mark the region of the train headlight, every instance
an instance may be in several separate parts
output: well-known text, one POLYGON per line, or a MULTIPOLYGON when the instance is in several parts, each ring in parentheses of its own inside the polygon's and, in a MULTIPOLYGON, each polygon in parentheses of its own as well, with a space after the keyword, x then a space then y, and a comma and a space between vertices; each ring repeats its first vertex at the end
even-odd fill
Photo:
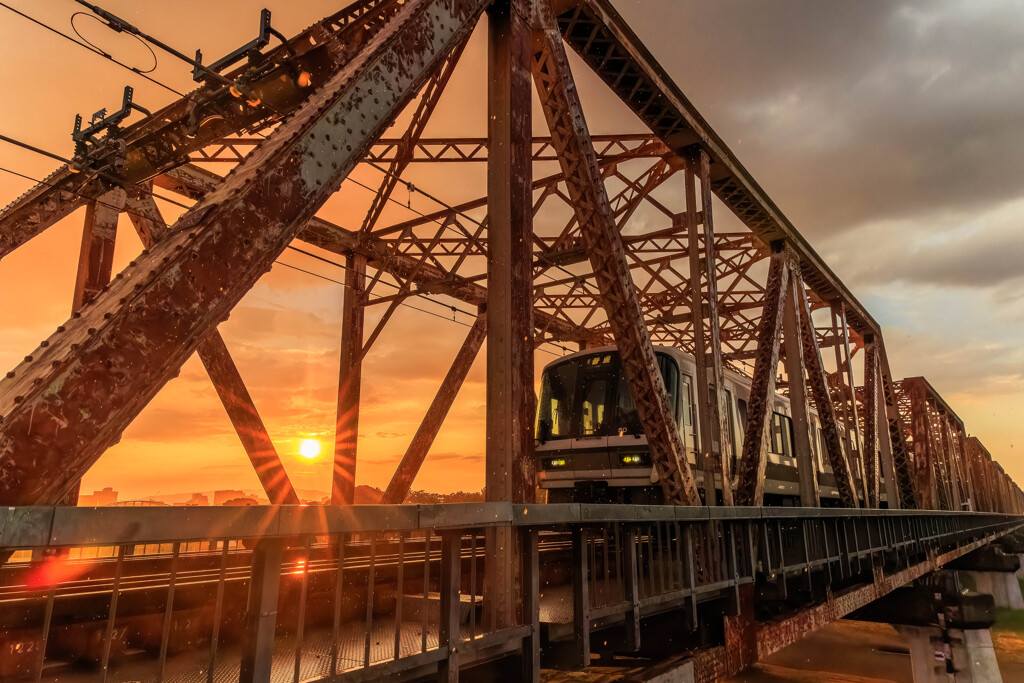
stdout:
POLYGON ((561 468, 566 466, 567 462, 564 458, 555 458, 547 461, 547 468, 561 468))
POLYGON ((646 459, 643 455, 637 454, 625 454, 620 457, 620 463, 624 466, 642 466, 647 464, 646 459))

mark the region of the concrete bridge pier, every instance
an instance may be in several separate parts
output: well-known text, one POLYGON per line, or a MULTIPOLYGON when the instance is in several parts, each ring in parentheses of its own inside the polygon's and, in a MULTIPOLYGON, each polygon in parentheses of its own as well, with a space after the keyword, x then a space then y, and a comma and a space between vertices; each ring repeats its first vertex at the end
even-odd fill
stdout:
POLYGON ((1002 683, 989 628, 995 621, 995 600, 991 594, 967 593, 962 592, 960 572, 944 570, 934 573, 889 594, 852 614, 851 618, 892 624, 905 639, 910 652, 914 683, 1002 683))
POLYGON ((910 652, 914 683, 1001 683, 1002 679, 994 651, 989 628, 943 628, 932 626, 897 625, 896 629, 906 641, 910 652))
POLYGON ((1018 570, 1013 572, 966 572, 973 580, 978 593, 992 595, 996 608, 1024 609, 1024 600, 1017 574, 1018 570))

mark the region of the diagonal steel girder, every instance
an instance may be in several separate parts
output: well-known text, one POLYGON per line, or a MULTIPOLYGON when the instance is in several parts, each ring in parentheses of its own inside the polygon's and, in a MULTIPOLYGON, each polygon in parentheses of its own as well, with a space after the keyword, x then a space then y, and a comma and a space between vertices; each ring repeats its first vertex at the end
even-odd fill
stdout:
MULTIPOLYGON (((272 504, 296 504, 300 501, 259 413, 219 331, 215 328, 208 332, 197 348, 197 354, 202 362, 262 486, 272 504)), ((168 236, 168 228, 151 194, 142 191, 139 197, 129 197, 126 209, 145 249, 168 236)))
MULTIPOLYGON (((360 236, 358 231, 349 230, 318 217, 310 219, 297 236, 298 239, 335 254, 344 255, 357 252, 367 257, 371 266, 433 293, 442 293, 469 304, 479 306, 487 302, 487 288, 472 280, 459 277, 431 263, 425 263, 418 258, 399 252, 382 239, 371 236, 360 236)), ((190 198, 199 198, 220 188, 223 178, 188 163, 154 179, 155 185, 190 198)), ((536 328, 552 335, 556 340, 573 341, 588 337, 588 331, 540 310, 534 310, 536 328)))
POLYGON ((68 321, 0 383, 0 502, 10 505, 55 503, 119 435, 196 348, 205 334, 226 316, 337 187, 452 48, 472 28, 486 3, 482 0, 411 0, 338 71, 250 156, 227 177, 221 187, 188 212, 172 227, 172 234, 137 259, 77 317, 68 321))
MULTIPOLYGON (((253 132, 274 124, 301 105, 310 91, 296 83, 294 75, 306 71, 314 84, 322 82, 348 62, 357 52, 408 0, 359 0, 305 29, 285 44, 268 51, 260 62, 276 65, 246 86, 263 101, 261 106, 250 106, 242 98, 235 98, 222 83, 207 84, 125 129, 117 138, 125 146, 115 154, 101 151, 91 167, 75 172, 65 165, 0 211, 0 259, 75 210, 106 191, 109 177, 117 177, 123 185, 130 186, 186 162, 190 154, 226 136, 245 131, 253 132), (106 178, 99 176, 95 170, 102 170, 106 178), (120 157, 117 164, 113 164, 114 156, 120 157)), ((248 66, 225 73, 232 80, 242 75, 248 66)))
POLYGON ((609 0, 554 0, 552 4, 564 40, 633 112, 673 151, 680 152, 695 144, 709 155, 712 191, 765 245, 780 238, 798 255, 800 272, 806 285, 824 300, 841 300, 846 304, 852 327, 859 333, 881 332, 878 324, 762 189, 616 11, 609 0))
POLYGON ((636 290, 629 272, 625 250, 615 223, 563 45, 546 0, 537 0, 535 4, 534 57, 534 80, 579 224, 581 234, 593 268, 628 383, 652 453, 652 459, 668 503, 700 505, 696 483, 678 430, 654 353, 636 290))

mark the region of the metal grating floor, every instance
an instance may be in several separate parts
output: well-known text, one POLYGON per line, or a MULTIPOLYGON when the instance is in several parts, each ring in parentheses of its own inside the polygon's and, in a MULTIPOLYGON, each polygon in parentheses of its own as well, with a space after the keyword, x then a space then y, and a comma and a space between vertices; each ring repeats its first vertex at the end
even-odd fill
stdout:
MULTIPOLYGON (((291 683, 295 681, 311 681, 326 677, 330 674, 331 646, 331 629, 317 629, 309 630, 305 635, 297 680, 295 676, 295 637, 278 638, 275 645, 271 683, 291 683)), ((164 683, 207 683, 208 647, 197 652, 190 651, 168 657, 163 679, 164 683)), ((157 659, 137 650, 135 655, 127 655, 122 660, 111 665, 107 681, 111 683, 156 683, 160 680, 157 659)), ((339 673, 363 668, 365 662, 366 622, 351 622, 342 625, 337 668, 339 673)), ((372 623, 370 634, 369 665, 394 660, 394 645, 395 627, 393 619, 382 617, 372 623)), ((90 668, 62 665, 47 668, 41 680, 53 683, 96 683, 102 677, 97 667, 90 668)), ((213 679, 216 683, 237 683, 239 674, 241 651, 237 644, 219 648, 213 679)), ((404 623, 401 630, 399 651, 402 658, 422 652, 422 623, 404 623)), ((438 644, 438 628, 435 622, 426 625, 427 650, 435 650, 438 644)), ((470 640, 469 625, 462 625, 460 635, 463 640, 470 640)))

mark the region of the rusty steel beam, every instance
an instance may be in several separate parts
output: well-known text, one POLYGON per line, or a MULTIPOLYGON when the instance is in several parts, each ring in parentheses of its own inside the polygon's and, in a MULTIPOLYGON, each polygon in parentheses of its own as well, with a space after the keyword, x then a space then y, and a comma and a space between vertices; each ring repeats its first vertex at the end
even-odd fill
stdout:
MULTIPOLYGON (((707 287, 707 318, 709 322, 710 364, 711 377, 716 399, 712 405, 711 416, 712 424, 716 426, 720 445, 716 456, 718 473, 722 481, 723 504, 729 506, 733 505, 731 461, 733 456, 733 445, 729 437, 728 413, 731 409, 725 389, 719 304, 717 247, 713 219, 712 194, 710 176, 710 159, 705 151, 700 151, 698 159, 698 169, 701 185, 701 213, 702 217, 704 256, 702 261, 707 287)), ((704 314, 704 303, 697 310, 704 314)))
POLYGON ((844 438, 849 461, 854 473, 854 479, 858 489, 858 496, 865 500, 867 498, 863 448, 855 389, 855 385, 849 339, 849 331, 845 306, 841 301, 830 305, 834 333, 838 342, 834 347, 836 366, 836 375, 841 399, 837 406, 840 412, 844 426, 844 438))
POLYGON ((87 207, 77 274, 73 297, 72 311, 76 311, 93 300, 100 291, 109 284, 112 275, 113 257, 119 216, 125 205, 127 195, 123 188, 113 188, 96 200, 89 202, 87 207))
POLYGON ((470 329, 429 408, 396 470, 381 499, 381 504, 400 504, 404 501, 473 363, 486 336, 487 324, 486 314, 482 311, 470 329))
POLYGON ((938 509, 937 478, 934 447, 929 420, 929 412, 927 404, 927 390, 923 383, 916 381, 916 378, 905 378, 901 383, 902 388, 909 396, 911 407, 911 423, 914 459, 914 469, 916 478, 919 510, 938 509))
POLYGON ((836 486, 840 499, 844 506, 854 508, 859 507, 857 491, 850 463, 844 453, 834 405, 830 396, 820 350, 808 300, 803 293, 804 287, 800 286, 801 300, 800 310, 802 343, 810 390, 814 402, 822 432, 823 447, 833 471, 836 486))
POLYGON ((781 246, 771 255, 765 290, 765 302, 757 337, 757 350, 747 407, 747 419, 744 433, 743 450, 739 465, 738 480, 735 499, 738 505, 759 506, 763 503, 764 485, 780 348, 780 335, 782 330, 784 314, 784 300, 793 270, 796 265, 796 257, 790 249, 781 246))
POLYGON ((297 109, 309 95, 309 88, 299 85, 296 75, 309 72, 312 84, 322 83, 344 66, 404 5, 406 0, 359 0, 304 30, 285 45, 276 46, 262 58, 225 74, 229 79, 246 78, 248 90, 262 102, 252 107, 245 98, 235 98, 223 84, 214 80, 121 131, 116 140, 125 144, 103 144, 93 158, 78 161, 75 170, 65 165, 0 212, 0 259, 92 198, 105 194, 112 178, 129 187, 182 164, 189 153, 240 131, 256 131, 275 124, 297 109), (246 74, 252 64, 276 65, 252 80, 246 74))
POLYGON ((345 280, 345 290, 343 302, 337 409, 331 501, 333 505, 353 505, 354 499, 357 455, 364 331, 366 258, 360 254, 351 254, 346 257, 345 280))
MULTIPOLYGON (((197 347, 197 353, 212 383, 268 497, 272 504, 298 504, 299 500, 266 428, 222 337, 217 329, 212 329, 197 347)), ((150 192, 142 191, 128 198, 125 208, 145 248, 149 249, 154 243, 167 237, 168 228, 150 192)))
MULTIPOLYGON (((382 240, 371 236, 361 239, 357 231, 350 230, 314 216, 304 227, 296 238, 341 256, 357 251, 367 257, 370 266, 388 273, 413 285, 425 288, 444 282, 446 295, 475 306, 483 305, 488 299, 487 288, 470 279, 457 276, 432 263, 424 263, 417 259, 397 251, 382 240)), ((208 171, 189 164, 159 176, 154 181, 155 185, 191 198, 201 197, 219 187, 223 179, 208 171)), ((588 331, 541 310, 534 310, 533 316, 536 328, 552 335, 555 339, 567 341, 590 336, 588 331)))
POLYGON ((864 447, 862 453, 865 464, 865 479, 867 495, 867 507, 874 508, 879 507, 880 493, 880 469, 878 423, 879 412, 878 389, 878 354, 873 335, 865 335, 864 372, 864 392, 865 396, 864 409, 864 447))
MULTIPOLYGON (((420 137, 414 145, 409 145, 405 136, 380 138, 370 149, 364 158, 365 162, 390 164, 410 152, 407 164, 435 163, 485 163, 488 158, 488 142, 486 138, 474 137, 420 137)), ((633 134, 609 134, 592 136, 598 160, 613 162, 635 159, 660 158, 670 153, 667 147, 651 133, 633 134)), ((207 147, 196 151, 189 160, 194 163, 224 163, 237 164, 260 142, 262 138, 225 138, 207 147)), ((533 136, 532 141, 532 161, 537 162, 557 161, 557 156, 551 145, 550 137, 533 136)))
POLYGON ((560 35, 546 0, 535 3, 534 59, 533 66, 534 81, 563 172, 584 243, 586 247, 620 356, 625 375, 652 452, 652 459, 667 503, 694 505, 701 503, 696 485, 658 367, 637 294, 628 270, 626 254, 614 220, 560 35))
POLYGON ((791 278, 784 292, 783 327, 782 332, 785 363, 793 426, 794 446, 801 503, 802 507, 818 507, 820 503, 820 493, 813 445, 816 441, 811 421, 806 380, 806 373, 801 340, 799 307, 802 301, 801 284, 797 278, 791 278))
POLYGON ((916 509, 918 500, 916 478, 910 452, 902 425, 902 419, 899 413, 898 397, 883 340, 879 337, 875 337, 876 343, 878 347, 882 394, 888 428, 895 477, 900 496, 900 506, 904 509, 916 509))
MULTIPOLYGON (((701 249, 691 248, 688 252, 689 269, 688 308, 692 312, 693 350, 695 369, 694 400, 698 408, 697 417, 697 450, 695 462, 697 468, 703 470, 705 498, 706 505, 717 505, 715 493, 717 467, 712 426, 711 382, 709 378, 709 349, 704 322, 704 282, 708 272, 704 266, 704 255, 701 249)), ((691 165, 685 172, 685 191, 686 211, 683 217, 687 228, 688 244, 698 245, 698 235, 695 173, 691 165)), ((708 308, 713 306, 717 314, 717 302, 708 297, 708 308)), ((723 480, 723 492, 728 487, 728 480, 723 480)), ((709 284, 715 278, 706 278, 709 284)))
POLYGON ((712 190, 765 245, 781 238, 798 254, 803 280, 822 298, 842 300, 848 307, 854 329, 859 333, 880 332, 879 325, 773 202, 672 80, 613 7, 609 0, 555 0, 554 5, 560 30, 566 42, 637 116, 672 150, 677 152, 695 144, 708 153, 711 160, 712 190))
POLYGON ((118 440, 123 429, 176 372, 210 329, 226 316, 349 173, 374 138, 380 135, 448 53, 469 31, 485 5, 483 0, 411 0, 370 40, 358 47, 357 56, 327 81, 285 123, 227 177, 220 188, 182 216, 170 235, 129 266, 80 316, 67 322, 0 383, 0 502, 6 505, 56 502, 104 451, 118 440))
POLYGON ((197 349, 197 353, 209 375, 219 397, 265 491, 272 504, 296 504, 300 502, 272 441, 239 372, 230 355, 221 335, 215 330, 204 336, 197 349))

